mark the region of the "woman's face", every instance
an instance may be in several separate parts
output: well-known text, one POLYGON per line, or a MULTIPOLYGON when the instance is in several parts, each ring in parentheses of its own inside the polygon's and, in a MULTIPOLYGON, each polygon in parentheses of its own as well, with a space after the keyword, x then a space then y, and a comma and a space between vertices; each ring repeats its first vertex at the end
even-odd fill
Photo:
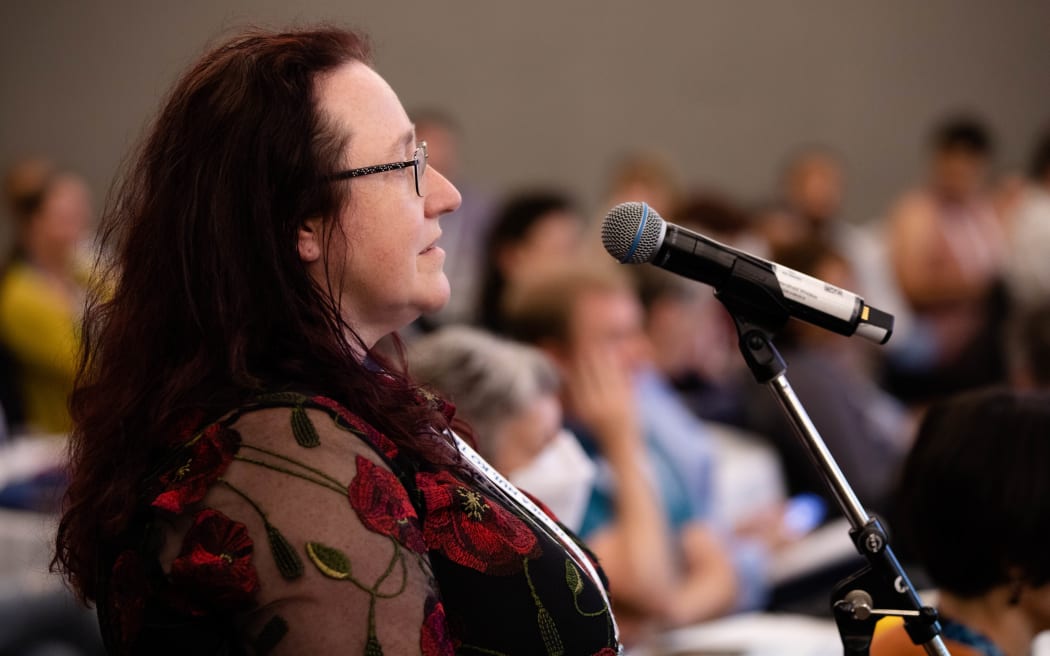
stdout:
MULTIPOLYGON (((441 233, 438 217, 459 207, 461 197, 453 185, 437 171, 428 166, 421 182, 423 198, 416 194, 413 167, 351 178, 349 199, 340 216, 338 229, 329 240, 318 232, 300 241, 300 253, 313 274, 339 294, 343 315, 367 345, 413 321, 421 313, 439 310, 449 300, 449 283, 443 271, 444 251, 434 245, 441 233), (320 255, 327 248, 327 261, 320 255)), ((394 91, 378 74, 362 63, 352 61, 317 81, 318 107, 334 128, 350 138, 341 167, 350 169, 411 160, 417 145, 414 128, 394 91)))
POLYGON ((26 228, 25 240, 37 246, 51 250, 72 251, 83 237, 91 221, 91 203, 90 194, 85 183, 73 175, 63 175, 52 182, 39 210, 30 220, 26 228))
POLYGON ((538 219, 528 231, 523 239, 515 244, 507 246, 502 251, 499 264, 503 274, 510 284, 519 284, 536 277, 552 267, 562 264, 578 253, 582 235, 583 220, 571 211, 555 210, 538 219))

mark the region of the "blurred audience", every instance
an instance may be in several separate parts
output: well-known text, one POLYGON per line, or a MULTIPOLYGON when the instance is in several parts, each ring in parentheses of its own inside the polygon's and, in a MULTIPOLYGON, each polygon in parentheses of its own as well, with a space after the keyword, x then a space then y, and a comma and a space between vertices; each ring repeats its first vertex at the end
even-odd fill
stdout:
MULTIPOLYGON (((743 425, 743 406, 738 387, 731 382, 744 364, 736 348, 736 333, 730 317, 715 297, 711 287, 652 266, 640 266, 632 269, 638 284, 639 295, 645 309, 645 328, 653 348, 653 363, 673 384, 683 400, 698 417, 733 425, 743 425)), ((759 256, 768 256, 764 240, 753 231, 748 215, 726 198, 716 193, 691 194, 680 206, 678 224, 717 241, 759 256)))
POLYGON ((573 201, 561 192, 549 190, 536 190, 509 196, 496 215, 484 247, 484 260, 481 273, 482 283, 479 302, 478 323, 493 333, 504 333, 504 305, 509 293, 528 280, 540 276, 552 266, 559 266, 579 256, 584 221, 573 201))
POLYGON ((884 226, 881 222, 854 223, 844 219, 843 208, 847 185, 846 167, 841 156, 827 146, 813 145, 799 148, 787 158, 781 177, 779 191, 782 209, 767 210, 759 224, 762 233, 768 240, 770 249, 782 252, 812 241, 822 241, 845 257, 852 267, 855 287, 850 289, 874 306, 895 316, 894 337, 886 351, 906 350, 911 340, 912 324, 911 309, 902 295, 890 262, 884 226))
MULTIPOLYGON (((645 330, 650 342, 653 369, 638 376, 641 401, 648 409, 642 413, 657 418, 665 433, 709 440, 712 483, 705 495, 712 520, 733 532, 732 549, 741 553, 757 540, 762 551, 777 550, 800 538, 816 525, 786 522, 786 487, 779 455, 764 439, 737 427, 747 426, 748 395, 756 390, 738 383, 745 369, 737 348, 735 329, 728 314, 706 286, 654 267, 633 267, 645 313, 645 330)), ((760 570, 764 554, 755 554, 750 570, 760 570)), ((763 586, 754 581, 753 590, 758 594, 763 586)))
POLYGON ((757 230, 754 218, 731 198, 721 193, 713 191, 702 191, 688 194, 679 205, 675 223, 725 244, 760 257, 768 257, 769 240, 757 230))
POLYGON ((447 112, 433 108, 422 108, 410 113, 415 126, 417 139, 428 144, 428 165, 440 171, 461 191, 462 203, 457 210, 444 217, 441 222, 442 234, 438 244, 446 253, 444 269, 452 290, 448 304, 439 312, 422 317, 418 323, 424 330, 439 325, 473 322, 476 318, 480 276, 485 256, 484 239, 493 218, 493 203, 491 197, 465 178, 462 155, 463 131, 459 123, 447 112))
POLYGON ((576 532, 581 526, 596 469, 574 437, 562 428, 562 410, 559 395, 559 376, 554 366, 543 353, 531 347, 502 339, 467 326, 448 326, 423 337, 411 345, 409 363, 414 377, 457 405, 457 415, 470 425, 479 453, 514 484, 536 497, 552 510, 564 524, 576 532))
MULTIPOLYGON (((553 272, 520 290, 508 305, 508 327, 510 335, 544 349, 557 363, 565 382, 563 396, 568 424, 597 465, 598 474, 580 533, 600 558, 608 576, 621 628, 636 635, 651 626, 680 626, 721 615, 739 606, 742 582, 724 540, 705 520, 709 510, 711 476, 709 444, 704 435, 669 432, 676 418, 666 414, 667 398, 658 407, 643 389, 649 366, 649 346, 642 328, 642 308, 626 277, 617 268, 573 268, 553 272)), ((690 417, 688 410, 682 409, 679 416, 690 417)))
POLYGON ((645 202, 655 209, 666 219, 674 221, 682 196, 681 183, 673 165, 666 156, 654 151, 637 151, 623 156, 613 164, 605 197, 604 211, 622 202, 645 202))
POLYGON ((640 299, 645 310, 645 330, 652 347, 652 363, 674 387, 682 401, 700 418, 735 425, 744 425, 744 408, 738 387, 732 383, 743 362, 737 353, 735 330, 728 314, 714 296, 710 287, 655 267, 638 267, 631 270, 637 280, 640 299))
POLYGON ((680 179, 671 161, 664 155, 656 151, 634 151, 621 156, 613 161, 607 178, 608 182, 598 209, 599 213, 589 225, 585 239, 585 251, 592 259, 603 262, 609 259, 600 236, 602 223, 609 209, 623 202, 644 202, 655 209, 668 221, 674 221, 683 195, 680 179))
MULTIPOLYGON (((787 374, 794 390, 848 480, 865 506, 877 511, 884 511, 897 470, 909 446, 913 428, 906 408, 875 384, 869 367, 870 345, 857 339, 844 337, 808 323, 792 320, 776 341, 787 364, 787 374)), ((751 384, 747 415, 750 429, 770 438, 781 454, 791 493, 811 492, 823 496, 830 507, 837 507, 804 446, 798 439, 783 412, 766 391, 751 384)), ((778 263, 841 288, 850 289, 857 286, 849 262, 824 242, 813 240, 773 254, 778 263)))
POLYGON ((1046 298, 1041 306, 1026 308, 1016 314, 1011 323, 1007 348, 1010 364, 1010 381, 1013 386, 1020 389, 1039 389, 1050 390, 1050 298, 1046 298))
POLYGON ((1011 239, 1011 252, 1006 269, 1006 278, 1011 297, 1014 303, 1024 308, 1029 308, 1050 302, 1050 127, 1040 137, 1034 149, 1029 168, 1029 176, 1010 215, 1011 239))
POLYGON ((84 301, 87 276, 78 265, 77 250, 91 222, 90 197, 86 186, 80 178, 38 158, 20 161, 10 169, 5 180, 5 193, 15 224, 14 250, 4 267, 0 287, 0 340, 10 356, 22 408, 5 407, 6 411, 22 418, 26 432, 65 433, 71 426, 66 402, 73 383, 78 340, 76 327, 84 301))
MULTIPOLYGON (((1036 633, 1050 629, 1050 559, 1045 555, 1050 526, 1050 394, 983 389, 932 406, 923 421, 917 439, 905 465, 898 493, 898 511, 895 526, 904 546, 912 550, 940 592, 938 604, 946 645, 954 656, 981 655, 1024 656, 1030 653, 1036 633)), ((911 643, 902 627, 879 633, 871 650, 872 656, 891 656, 926 653, 911 643)))
POLYGON ((784 212, 770 214, 760 227, 771 248, 782 250, 816 238, 834 241, 843 223, 840 216, 844 191, 845 177, 841 160, 831 149, 820 146, 804 147, 788 157, 780 181, 780 193, 784 212))
POLYGON ((950 118, 937 126, 932 136, 929 178, 923 188, 910 192, 898 201, 889 218, 889 252, 899 286, 921 325, 917 327, 927 338, 924 351, 913 351, 895 362, 894 390, 913 401, 1003 379, 1004 365, 999 350, 1001 321, 1006 312, 999 283, 1007 253, 1006 234, 991 202, 988 172, 993 143, 985 126, 975 118, 950 118))

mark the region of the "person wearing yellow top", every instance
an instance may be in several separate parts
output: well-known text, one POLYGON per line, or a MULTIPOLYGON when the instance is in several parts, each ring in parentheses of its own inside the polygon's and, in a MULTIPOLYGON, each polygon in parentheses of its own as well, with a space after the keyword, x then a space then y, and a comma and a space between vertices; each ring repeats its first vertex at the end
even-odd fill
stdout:
POLYGON ((12 215, 16 221, 14 251, 0 279, 0 342, 14 360, 15 371, 11 372, 21 397, 25 432, 64 433, 70 428, 67 400, 73 384, 78 347, 77 326, 85 292, 84 277, 78 274, 76 263, 77 245, 90 222, 90 201, 86 185, 73 174, 59 172, 47 162, 28 160, 14 166, 6 179, 6 190, 12 215))

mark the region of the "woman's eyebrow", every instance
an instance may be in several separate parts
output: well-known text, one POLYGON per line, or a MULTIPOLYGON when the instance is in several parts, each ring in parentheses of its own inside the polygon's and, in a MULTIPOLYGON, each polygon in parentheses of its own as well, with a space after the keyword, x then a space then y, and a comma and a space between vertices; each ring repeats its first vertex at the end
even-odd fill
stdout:
POLYGON ((399 139, 394 147, 394 152, 399 156, 404 154, 408 150, 415 145, 415 127, 413 126, 399 139))

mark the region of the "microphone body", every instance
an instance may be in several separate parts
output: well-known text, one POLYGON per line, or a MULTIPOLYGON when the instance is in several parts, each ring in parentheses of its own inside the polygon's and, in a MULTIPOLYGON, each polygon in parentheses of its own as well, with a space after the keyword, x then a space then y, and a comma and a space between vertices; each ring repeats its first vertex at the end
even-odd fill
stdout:
POLYGON ((602 239, 606 250, 621 263, 649 263, 677 274, 712 286, 721 300, 732 310, 761 323, 778 329, 791 316, 843 335, 857 335, 883 345, 892 335, 893 316, 868 305, 857 295, 812 277, 725 245, 676 225, 665 222, 655 211, 644 203, 623 203, 611 209, 602 225, 602 239))

